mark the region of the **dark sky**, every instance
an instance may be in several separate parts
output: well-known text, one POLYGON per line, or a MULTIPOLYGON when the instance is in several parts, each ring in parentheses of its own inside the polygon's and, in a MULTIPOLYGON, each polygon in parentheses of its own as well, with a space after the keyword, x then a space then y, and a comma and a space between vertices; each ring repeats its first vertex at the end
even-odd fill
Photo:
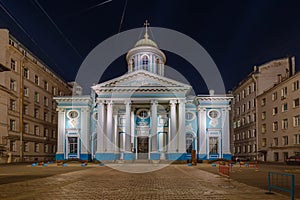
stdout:
MULTIPOLYGON (((218 67, 225 83, 226 89, 229 90, 233 87, 251 71, 254 65, 259 65, 270 60, 295 55, 297 60, 300 56, 300 4, 296 1, 256 0, 244 1, 225 1, 152 0, 145 1, 139 0, 128 0, 121 27, 121 31, 142 27, 146 18, 150 21, 150 26, 169 28, 183 33, 195 40, 206 49, 218 67)), ((118 33, 126 0, 113 0, 102 5, 96 6, 107 0, 0 0, 0 27, 9 29, 14 36, 36 54, 56 72, 66 80, 71 81, 75 79, 77 71, 84 59, 92 49, 106 39, 118 33)), ((185 76, 190 82, 197 93, 207 93, 207 89, 201 78, 196 76, 189 63, 180 57, 169 52, 165 52, 167 56, 167 65, 173 67, 185 76)), ((101 80, 107 80, 125 73, 127 69, 124 56, 122 56, 111 64, 101 80)))

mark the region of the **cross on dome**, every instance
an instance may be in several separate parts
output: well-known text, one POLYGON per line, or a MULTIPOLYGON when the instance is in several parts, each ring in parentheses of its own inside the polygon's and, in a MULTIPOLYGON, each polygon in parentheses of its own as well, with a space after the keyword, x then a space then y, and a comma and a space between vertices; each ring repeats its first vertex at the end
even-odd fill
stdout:
POLYGON ((147 19, 144 24, 145 28, 145 33, 144 38, 147 39, 149 38, 148 31, 148 27, 150 24, 147 19))

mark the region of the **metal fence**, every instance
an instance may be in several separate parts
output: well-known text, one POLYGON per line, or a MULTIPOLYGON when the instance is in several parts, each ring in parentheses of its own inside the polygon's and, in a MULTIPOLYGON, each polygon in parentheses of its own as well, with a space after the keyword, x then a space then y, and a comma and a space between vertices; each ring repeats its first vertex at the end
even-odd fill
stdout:
POLYGON ((268 189, 271 194, 271 192, 272 189, 276 189, 282 191, 290 193, 291 197, 291 200, 294 200, 294 175, 292 174, 283 173, 275 172, 268 172, 268 189))

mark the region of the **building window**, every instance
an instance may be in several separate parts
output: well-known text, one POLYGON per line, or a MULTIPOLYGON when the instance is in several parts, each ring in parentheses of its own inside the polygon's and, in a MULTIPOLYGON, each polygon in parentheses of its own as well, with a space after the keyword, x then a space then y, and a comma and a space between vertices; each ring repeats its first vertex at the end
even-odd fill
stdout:
POLYGON ((35 77, 34 81, 35 83, 35 84, 39 85, 39 78, 36 74, 35 77))
POLYGON ((256 144, 253 144, 252 148, 253 146, 253 152, 256 152, 257 151, 256 144))
POLYGON ((48 113, 46 112, 44 112, 44 121, 47 121, 48 119, 48 113))
POLYGON ((46 97, 44 97, 44 102, 43 102, 45 106, 48 106, 48 98, 46 97))
POLYGON ((48 137, 49 136, 49 132, 47 128, 44 128, 44 137, 48 137))
POLYGON ((34 101, 38 103, 39 101, 39 94, 40 93, 36 92, 34 94, 34 101))
POLYGON ((273 139, 273 144, 274 146, 278 146, 278 138, 277 137, 273 139))
POLYGON ((44 153, 48 153, 48 144, 44 144, 44 153))
POLYGON ((262 112, 262 120, 266 119, 266 112, 264 112, 266 111, 262 112))
POLYGON ((24 103, 23 108, 23 113, 26 115, 28 115, 29 111, 28 105, 25 105, 24 103))
POLYGON ((10 144, 10 150, 11 152, 15 152, 16 150, 16 141, 12 141, 11 139, 10 144))
POLYGON ((209 153, 212 154, 218 154, 218 137, 210 137, 209 140, 209 153))
POLYGON ((265 106, 266 102, 266 98, 263 98, 261 101, 261 106, 265 106))
POLYGON ((251 101, 249 101, 247 105, 247 106, 248 111, 251 107, 251 101))
POLYGON ((12 99, 10 99, 10 108, 11 110, 15 110, 16 108, 16 101, 12 99))
POLYGON ((298 108, 299 106, 299 98, 295 99, 293 101, 293 106, 294 108, 298 108))
POLYGON ((252 90, 251 84, 250 86, 249 84, 248 89, 249 94, 251 94, 252 90))
POLYGON ((278 122, 276 121, 277 122, 273 122, 273 131, 278 131, 278 122))
POLYGON ((52 130, 52 135, 51 136, 52 138, 56 138, 56 131, 54 130, 52 130))
POLYGON ((278 152, 274 152, 274 161, 279 161, 279 157, 278 152))
POLYGON ((267 139, 266 138, 262 138, 262 147, 266 147, 267 139))
POLYGON ((272 93, 272 99, 273 101, 277 100, 277 92, 273 92, 275 93, 272 93))
POLYGON ((294 144, 300 144, 300 134, 295 134, 294 137, 294 144))
POLYGON ((29 69, 28 68, 24 68, 23 70, 23 74, 24 78, 29 79, 29 69))
POLYGON ((288 109, 288 105, 289 104, 285 103, 283 104, 282 105, 282 112, 286 112, 288 109))
POLYGON ((142 59, 142 69, 147 70, 148 70, 148 62, 149 64, 148 57, 147 56, 143 56, 142 59))
POLYGON ((34 143, 34 152, 39 152, 39 143, 34 143))
POLYGON ((35 125, 34 128, 34 135, 39 135, 39 126, 35 125))
POLYGON ((52 153, 56 153, 56 145, 52 145, 52 153))
POLYGON ((300 126, 300 115, 296 115, 298 116, 294 116, 293 119, 293 123, 294 127, 300 126))
POLYGON ((15 91, 16 91, 16 81, 12 79, 10 81, 10 90, 15 91))
POLYGON ((273 109, 273 115, 276 115, 278 113, 278 109, 279 108, 275 107, 273 109))
POLYGON ((252 146, 250 145, 248 145, 248 153, 251 153, 252 149, 252 146))
POLYGON ((283 119, 282 122, 282 129, 288 129, 288 119, 283 119))
POLYGON ((55 97, 56 93, 56 88, 54 87, 52 87, 52 93, 55 97))
POLYGON ((287 87, 285 87, 281 89, 281 99, 285 99, 287 96, 287 87))
POLYGON ((24 123, 23 125, 24 133, 28 134, 29 132, 29 124, 28 123, 24 123))
POLYGON ((16 61, 13 59, 11 59, 11 69, 12 71, 16 71, 16 61))
POLYGON ((24 152, 29 152, 29 142, 24 142, 24 152))
POLYGON ((255 138, 256 136, 256 129, 253 129, 252 132, 252 137, 255 138))
POLYGON ((245 112, 246 110, 246 105, 244 103, 242 106, 242 111, 245 112))
POLYGON ((46 81, 44 81, 44 88, 47 92, 48 90, 48 82, 46 81))
POLYGON ((283 138, 281 139, 283 139, 282 143, 284 144, 282 145, 288 145, 288 136, 283 136, 283 138))
POLYGON ((34 116, 35 118, 39 118, 39 110, 40 109, 36 108, 34 110, 34 116))
POLYGON ((266 133, 266 124, 262 124, 262 133, 266 133))
POLYGON ((299 89, 299 80, 298 80, 294 82, 293 81, 292 90, 295 91, 299 89))
POLYGON ((29 97, 29 88, 28 87, 24 87, 23 90, 24 96, 29 97))
POLYGON ((12 119, 10 119, 10 131, 15 131, 16 129, 16 121, 12 119))

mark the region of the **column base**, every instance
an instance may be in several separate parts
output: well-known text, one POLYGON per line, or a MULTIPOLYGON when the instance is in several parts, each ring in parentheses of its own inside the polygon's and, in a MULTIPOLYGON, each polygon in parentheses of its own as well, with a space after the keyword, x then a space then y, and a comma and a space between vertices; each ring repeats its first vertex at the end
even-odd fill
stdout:
POLYGON ((160 153, 158 152, 150 152, 150 160, 160 160, 160 153))
POLYGON ((167 160, 178 161, 183 161, 187 160, 186 155, 186 153, 167 153, 166 156, 167 156, 167 160))
POLYGON ((111 161, 118 160, 120 157, 120 153, 95 153, 95 160, 104 161, 111 161))
POLYGON ((91 160, 91 154, 85 153, 87 154, 80 154, 80 160, 92 161, 91 160))
POLYGON ((61 160, 65 160, 65 156, 64 153, 59 152, 59 154, 57 151, 56 156, 56 161, 61 160))

